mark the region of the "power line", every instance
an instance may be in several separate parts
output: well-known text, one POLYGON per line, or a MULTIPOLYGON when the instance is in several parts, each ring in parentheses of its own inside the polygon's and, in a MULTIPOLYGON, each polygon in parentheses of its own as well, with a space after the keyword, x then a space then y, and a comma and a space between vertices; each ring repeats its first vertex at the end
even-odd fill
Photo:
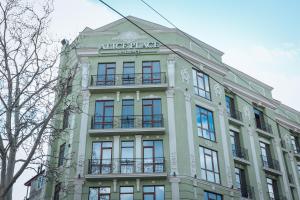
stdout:
MULTIPOLYGON (((100 2, 124 18, 139 29, 161 44, 175 54, 184 60, 188 63, 197 68, 200 72, 204 73, 203 70, 200 69, 193 63, 179 53, 174 50, 166 44, 164 43, 156 37, 152 35, 152 34, 148 32, 140 26, 127 17, 102 0, 99 0, 100 2)), ((274 122, 278 124, 283 128, 289 131, 290 130, 283 125, 282 125, 267 114, 263 113, 264 117, 265 116, 274 122)), ((222 86, 229 91, 233 92, 234 93, 233 91, 222 83, 217 80, 211 76, 210 77, 211 79, 222 86)), ((235 93, 237 97, 238 97, 244 101, 244 102, 252 107, 256 107, 256 106, 248 102, 247 100, 235 93)), ((184 32, 177 28, 180 32, 184 33, 184 32)), ((226 68, 229 70, 231 69, 226 68)), ((161 13, 160 16, 162 16, 161 13)), ((164 17, 163 17, 164 19, 166 18, 164 17)), ((170 21, 168 20, 167 20, 168 22, 170 21)), ((185 35, 187 35, 186 32, 185 35)), ((155 12, 157 12, 156 10, 155 12)), ((172 22, 171 24, 173 24, 172 22)))

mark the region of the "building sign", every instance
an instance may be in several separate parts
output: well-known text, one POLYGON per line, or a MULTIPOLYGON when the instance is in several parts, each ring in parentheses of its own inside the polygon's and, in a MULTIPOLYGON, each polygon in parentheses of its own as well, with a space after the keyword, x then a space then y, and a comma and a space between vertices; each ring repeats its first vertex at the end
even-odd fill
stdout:
POLYGON ((121 43, 112 43, 102 44, 100 45, 100 49, 106 50, 121 49, 148 49, 159 48, 160 44, 159 42, 127 42, 129 43, 123 42, 119 42, 121 43))

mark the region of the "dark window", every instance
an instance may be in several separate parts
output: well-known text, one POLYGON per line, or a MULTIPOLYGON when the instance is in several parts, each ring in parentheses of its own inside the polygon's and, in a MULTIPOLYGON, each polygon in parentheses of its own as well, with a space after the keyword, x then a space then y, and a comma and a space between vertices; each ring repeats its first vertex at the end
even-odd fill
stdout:
POLYGON ((273 164, 270 163, 272 158, 271 155, 270 148, 269 144, 267 144, 263 142, 259 142, 260 146, 261 153, 263 165, 267 167, 268 167, 273 164))
POLYGON ((162 120, 163 122, 161 111, 161 100, 159 99, 143 99, 142 106, 143 104, 143 127, 162 127, 162 120))
POLYGON ((270 178, 266 178, 267 182, 267 184, 268 194, 271 200, 273 200, 278 199, 279 195, 278 193, 278 189, 276 180, 274 180, 270 178))
POLYGON ((57 183, 55 186, 54 193, 54 198, 52 199, 57 200, 61 199, 59 198, 59 194, 61 190, 61 183, 57 183))
POLYGON ((239 115, 238 117, 237 114, 235 104, 234 98, 230 96, 226 95, 225 97, 226 101, 226 111, 229 115, 231 117, 235 119, 238 119, 239 115))
POLYGON ((133 188, 132 186, 121 186, 120 189, 120 200, 133 200, 134 193, 133 188))
POLYGON ((220 184, 220 174, 219 170, 218 161, 217 152, 210 149, 199 146, 200 155, 200 159, 201 173, 201 178, 210 182, 214 182, 220 184))
POLYGON ((237 187, 241 192, 242 197, 249 197, 249 193, 248 193, 246 181, 245 172, 244 170, 236 167, 235 169, 235 173, 236 185, 237 187))
POLYGON ((206 109, 199 106, 196 106, 196 116, 198 131, 198 136, 214 141, 216 141, 214 124, 213 115, 214 114, 210 111, 206 109))
POLYGON ((291 141, 292 147, 294 151, 295 154, 300 153, 299 142, 298 141, 298 137, 291 135, 290 138, 291 136, 291 141))
POLYGON ((163 142, 160 140, 146 140, 144 141, 143 142, 143 149, 144 159, 143 157, 144 162, 143 164, 145 173, 162 172, 164 171, 164 165, 163 142))
POLYGON ((298 173, 300 177, 300 164, 298 164, 297 167, 298 173))
POLYGON ((123 70, 122 83, 125 85, 135 84, 135 66, 134 62, 127 62, 123 63, 123 70))
POLYGON ((114 85, 115 83, 115 72, 116 64, 114 63, 101 63, 98 65, 98 69, 97 80, 96 85, 114 85))
POLYGON ((259 110, 255 108, 254 107, 254 112, 256 124, 257 128, 264 130, 266 129, 266 125, 265 123, 263 111, 259 110))
POLYGON ((122 119, 121 117, 122 128, 133 128, 134 126, 134 100, 132 99, 124 99, 126 100, 122 100, 122 119))
MULTIPOLYGON (((121 169, 121 173, 133 173, 134 171, 134 142, 132 141, 122 141, 121 144, 121 164, 120 162, 121 169)), ((136 164, 138 165, 136 166, 141 166, 141 162, 136 164)), ((135 161, 138 162, 138 160, 135 161)))
POLYGON ((65 143, 61 145, 60 146, 59 151, 58 166, 62 166, 64 162, 65 156, 65 149, 66 143, 65 143))
POLYGON ((154 84, 161 83, 161 75, 160 62, 158 61, 144 61, 142 64, 143 70, 142 68, 143 76, 143 84, 154 84))
POLYGON ((223 200, 222 195, 216 193, 205 191, 204 194, 204 200, 222 200, 222 198, 223 200))
POLYGON ((94 128, 99 129, 113 128, 113 124, 114 116, 113 118, 114 110, 114 101, 112 100, 99 100, 101 101, 96 101, 95 109, 94 124, 94 128))
POLYGON ((239 136, 238 132, 232 131, 234 130, 230 130, 230 139, 232 147, 233 156, 235 157, 239 157, 238 152, 239 154, 240 146, 239 136))
POLYGON ((193 69, 193 81, 194 91, 196 95, 200 96, 209 100, 211 100, 210 88, 209 83, 209 76, 197 70, 193 69))
POLYGON ((63 129, 64 129, 68 128, 69 122, 69 109, 68 108, 64 110, 63 117, 63 129))
POLYGON ((92 146, 92 152, 91 169, 91 173, 94 174, 106 174, 111 173, 112 169, 112 142, 94 142, 92 146))
POLYGON ((144 186, 143 189, 143 199, 146 200, 162 200, 166 199, 164 197, 164 186, 144 186))
POLYGON ((110 200, 110 187, 102 187, 96 188, 96 187, 94 188, 89 188, 89 200, 110 200))

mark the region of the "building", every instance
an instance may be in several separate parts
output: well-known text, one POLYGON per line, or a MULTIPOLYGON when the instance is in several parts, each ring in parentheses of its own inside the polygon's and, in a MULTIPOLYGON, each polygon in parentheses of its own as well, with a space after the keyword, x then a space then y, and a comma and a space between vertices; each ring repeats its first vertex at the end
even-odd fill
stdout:
POLYGON ((62 175, 48 180, 44 199, 91 199, 142 199, 146 200, 179 199, 255 199, 259 200, 278 199, 300 200, 300 150, 299 145, 300 123, 300 113, 272 98, 272 87, 241 72, 222 62, 222 52, 194 38, 199 43, 199 47, 176 29, 166 27, 134 17, 128 17, 133 21, 176 51, 195 66, 185 61, 173 52, 137 28, 124 18, 94 30, 85 28, 73 43, 63 42, 64 54, 61 59, 60 67, 64 68, 79 65, 80 69, 72 84, 70 99, 78 96, 77 101, 81 103, 82 113, 66 113, 57 120, 57 125, 66 128, 66 132, 51 145, 50 152, 57 158, 49 161, 50 165, 58 168, 62 175))
POLYGON ((23 184, 28 187, 27 188, 26 197, 23 199, 28 200, 39 200, 43 198, 43 191, 45 188, 45 184, 46 180, 45 175, 45 170, 39 170, 38 173, 25 183, 23 184))

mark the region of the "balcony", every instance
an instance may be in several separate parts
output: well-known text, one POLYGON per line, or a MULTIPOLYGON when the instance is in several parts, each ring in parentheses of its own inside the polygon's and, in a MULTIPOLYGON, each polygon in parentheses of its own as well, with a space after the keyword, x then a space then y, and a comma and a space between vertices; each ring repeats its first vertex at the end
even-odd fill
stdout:
POLYGON ((240 145, 234 145, 233 143, 232 148, 233 157, 239 161, 243 162, 244 163, 249 164, 248 151, 248 150, 244 148, 239 146, 240 145))
POLYGON ((257 132, 258 132, 264 136, 270 137, 274 137, 273 134, 272 126, 270 124, 266 123, 262 123, 260 124, 256 124, 257 132))
POLYGON ((107 134, 111 135, 115 133, 116 134, 126 133, 127 134, 133 134, 137 133, 144 134, 164 134, 165 133, 163 114, 158 114, 156 115, 142 115, 120 116, 93 116, 91 122, 91 128, 88 132, 92 135, 103 135, 107 134))
POLYGON ((243 198, 252 199, 256 198, 255 197, 255 192, 253 187, 251 186, 245 185, 247 186, 242 186, 241 190, 240 188, 241 195, 243 198))
POLYGON ((111 92, 112 90, 121 91, 119 90, 126 91, 134 91, 138 90, 143 91, 149 91, 153 90, 157 91, 162 90, 166 90, 168 86, 167 82, 166 73, 162 72, 157 73, 145 73, 123 74, 118 74, 96 75, 92 75, 90 79, 90 84, 89 89, 91 93, 106 92, 111 92))
POLYGON ((128 158, 124 159, 120 158, 116 159, 93 159, 89 160, 88 165, 88 174, 85 178, 94 180, 101 179, 122 178, 126 179, 131 178, 155 178, 153 177, 162 178, 166 178, 167 176, 165 162, 165 157, 157 157, 153 158, 128 158))
POLYGON ((243 125, 243 121, 242 114, 240 111, 236 110, 232 111, 231 111, 227 113, 230 121, 238 125, 243 125))
POLYGON ((281 175, 280 168, 280 166, 278 160, 273 159, 270 157, 265 156, 261 155, 263 167, 266 171, 273 173, 279 175, 277 174, 281 175))

